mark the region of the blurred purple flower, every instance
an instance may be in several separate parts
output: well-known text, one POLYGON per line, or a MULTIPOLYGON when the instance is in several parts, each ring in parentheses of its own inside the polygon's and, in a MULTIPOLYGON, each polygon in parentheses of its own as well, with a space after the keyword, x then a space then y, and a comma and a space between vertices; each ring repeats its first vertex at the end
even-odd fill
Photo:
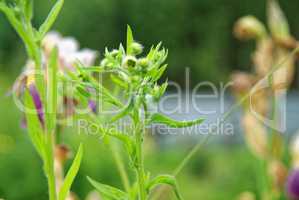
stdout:
POLYGON ((35 84, 31 83, 28 88, 29 88, 29 91, 32 97, 35 107, 36 108, 39 120, 41 123, 43 127, 44 125, 44 115, 42 102, 40 96, 36 87, 35 84))
POLYGON ((295 200, 299 200, 299 169, 294 169, 296 170, 291 171, 288 178, 287 183, 287 193, 290 199, 295 200))
POLYGON ((93 111, 91 112, 96 113, 97 111, 97 105, 95 101, 93 100, 89 100, 89 108, 93 111))
MULTIPOLYGON (((45 37, 42 42, 42 69, 46 74, 48 60, 53 48, 56 47, 58 48, 58 65, 59 73, 64 73, 70 70, 75 70, 74 63, 79 62, 86 67, 92 65, 95 61, 97 56, 97 52, 93 50, 89 49, 84 49, 80 50, 80 47, 78 42, 75 38, 71 37, 64 37, 57 32, 49 32, 45 37)), ((16 95, 17 97, 22 98, 24 94, 25 89, 28 88, 31 96, 32 96, 39 120, 44 128, 44 119, 43 104, 35 84, 32 82, 28 81, 34 73, 35 69, 35 64, 32 60, 28 60, 25 66, 23 72, 19 76, 15 82, 13 86, 12 93, 16 95)), ((64 118, 65 117, 72 115, 75 111, 74 107, 78 104, 77 100, 72 97, 65 97, 63 104, 65 112, 64 118)), ((89 102, 89 106, 92 111, 96 112, 96 102, 89 102)), ((25 120, 21 122, 21 127, 26 127, 25 120)))

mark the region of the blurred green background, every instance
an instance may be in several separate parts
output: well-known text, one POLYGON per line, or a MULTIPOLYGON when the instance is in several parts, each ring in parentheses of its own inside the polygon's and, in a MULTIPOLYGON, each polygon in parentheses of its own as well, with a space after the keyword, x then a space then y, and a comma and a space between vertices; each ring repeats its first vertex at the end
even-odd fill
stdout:
MULTIPOLYGON (((254 48, 254 43, 245 44, 238 41, 232 36, 232 28, 235 21, 242 15, 252 14, 265 22, 265 1, 257 0, 212 0, 92 0, 66 0, 64 8, 54 28, 66 36, 75 36, 80 42, 82 47, 88 47, 103 52, 105 46, 116 48, 125 38, 126 25, 130 24, 134 31, 136 39, 143 43, 147 49, 153 44, 163 41, 164 46, 169 49, 168 68, 167 75, 169 79, 184 84, 182 77, 185 67, 191 67, 191 79, 193 84, 203 80, 211 80, 215 82, 226 80, 233 69, 249 69, 250 63, 250 51, 254 48)), ((6 96, 14 80, 20 72, 25 61, 26 57, 23 45, 4 17, 0 14, 0 163, 0 198, 11 200, 40 200, 47 199, 46 182, 42 172, 41 164, 24 130, 19 127, 20 113, 10 98, 6 96)), ((234 199, 241 192, 245 190, 256 190, 254 165, 250 164, 256 160, 241 146, 232 147, 213 145, 200 152, 179 178, 183 194, 187 200, 196 200, 200 199, 211 200, 221 199, 225 200, 234 199)), ((84 176, 89 175, 98 180, 120 186, 120 181, 107 147, 95 139, 83 136, 79 138, 74 136, 75 130, 66 130, 63 137, 66 142, 71 144, 75 151, 80 140, 88 144, 80 173, 74 184, 74 190, 82 200, 91 189, 84 176)), ((190 149, 190 144, 153 150, 148 152, 146 162, 149 169, 156 173, 172 171, 190 149)), ((288 18, 293 36, 298 38, 299 34, 298 12, 299 8, 299 1, 295 0, 279 1, 288 18)), ((40 24, 45 17, 54 1, 46 0, 36 1, 34 24, 40 24)))
MULTIPOLYGON (((185 67, 190 67, 192 71, 192 81, 196 83, 201 80, 210 80, 215 81, 226 80, 228 74, 235 68, 244 69, 249 67, 250 60, 249 51, 255 46, 253 42, 248 44, 237 41, 232 34, 232 26, 239 17, 250 14, 257 16, 260 20, 265 21, 265 0, 250 0, 245 1, 235 0, 155 0, 91 0, 85 1, 75 0, 67 1, 60 16, 54 28, 67 36, 71 35, 77 38, 83 47, 89 47, 103 52, 105 46, 112 48, 118 47, 119 42, 123 42, 125 37, 126 25, 130 24, 134 30, 135 38, 144 44, 147 49, 161 40, 170 52, 168 60, 169 65, 168 76, 170 80, 180 81, 185 67)), ((22 44, 15 33, 2 15, 0 21, 0 71, 15 75, 19 72, 24 60, 24 52, 22 44)), ((299 2, 295 0, 284 0, 279 2, 288 18, 293 36, 299 36, 298 12, 299 2)), ((54 0, 35 1, 35 24, 39 25, 46 16, 54 0)))

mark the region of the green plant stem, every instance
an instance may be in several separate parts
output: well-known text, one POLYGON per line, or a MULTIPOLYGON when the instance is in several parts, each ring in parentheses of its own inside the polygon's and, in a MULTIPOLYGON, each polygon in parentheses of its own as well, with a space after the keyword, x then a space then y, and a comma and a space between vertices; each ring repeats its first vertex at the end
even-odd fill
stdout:
POLYGON ((47 176, 49 196, 49 200, 54 200, 58 199, 56 197, 56 185, 55 180, 54 169, 51 167, 48 172, 47 174, 48 174, 47 176))
POLYGON ((130 182, 127 174, 125 168, 123 161, 123 160, 120 155, 120 151, 119 153, 117 146, 111 141, 110 146, 112 154, 118 170, 121 177, 122 182, 124 187, 127 192, 129 192, 130 188, 130 182))
MULTIPOLYGON (((118 172, 119 172, 122 182, 123 185, 126 191, 129 192, 131 188, 131 186, 130 182, 129 177, 125 168, 125 166, 121 155, 117 146, 117 145, 114 144, 112 140, 109 144, 112 154, 114 160, 116 164, 118 172)), ((113 95, 113 96, 117 96, 119 93, 120 89, 121 88, 117 86, 114 88, 113 95)))
MULTIPOLYGON (((35 83, 41 95, 42 100, 44 100, 45 89, 44 86, 44 77, 41 70, 43 69, 42 62, 41 47, 40 42, 36 40, 35 31, 31 23, 26 20, 23 24, 16 16, 13 10, 2 2, 0 2, 0 11, 4 12, 9 21, 24 42, 28 56, 34 61, 35 67, 34 75, 35 79, 35 83)), ((54 137, 55 137, 54 133, 49 133, 45 130, 44 141, 44 154, 42 157, 44 165, 45 173, 47 178, 49 194, 49 200, 57 200, 56 191, 56 185, 54 167, 54 160, 53 151, 55 142, 54 141, 54 137)), ((47 101, 43 101, 46 107, 47 101)))
POLYGON ((137 122, 136 125, 135 129, 136 145, 136 164, 135 164, 137 176, 138 183, 139 189, 139 200, 146 200, 147 198, 147 196, 145 186, 145 178, 144 167, 143 148, 143 130, 144 130, 140 122, 137 122))
POLYGON ((50 133, 47 133, 46 138, 46 151, 47 151, 45 159, 45 165, 46 169, 45 172, 47 176, 48 186, 49 196, 49 200, 55 200, 57 199, 56 186, 54 163, 53 148, 54 150, 54 134, 50 133))

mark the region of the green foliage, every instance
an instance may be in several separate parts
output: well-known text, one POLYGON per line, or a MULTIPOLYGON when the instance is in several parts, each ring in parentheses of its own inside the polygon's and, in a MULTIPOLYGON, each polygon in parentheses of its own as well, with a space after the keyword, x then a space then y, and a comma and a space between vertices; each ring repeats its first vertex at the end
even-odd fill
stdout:
POLYGON ((25 110, 29 135, 30 135, 30 138, 37 151, 41 157, 44 157, 43 136, 43 129, 40 122, 38 118, 37 112, 35 109, 34 103, 32 98, 28 91, 26 89, 25 94, 25 107, 27 110, 26 112, 25 110))
POLYGON ((48 16, 44 22, 40 27, 39 30, 40 38, 41 40, 50 29, 54 23, 60 12, 64 3, 64 0, 58 0, 54 6, 53 7, 48 16))
POLYGON ((56 126, 57 102, 57 96, 58 98, 57 91, 58 93, 57 86, 57 75, 58 55, 58 51, 55 47, 52 51, 50 56, 49 63, 47 71, 47 82, 48 80, 47 87, 47 102, 45 110, 46 110, 46 115, 48 132, 51 133, 53 132, 56 126))
MULTIPOLYGON (((127 23, 134 26, 139 40, 144 42, 143 43, 146 48, 151 46, 153 42, 163 41, 171 53, 168 58, 168 62, 172 69, 166 72, 169 79, 182 83, 181 79, 185 67, 189 67, 193 73, 190 74, 191 84, 195 84, 201 80, 217 81, 226 79, 231 69, 241 69, 248 66, 249 59, 247 56, 252 45, 244 45, 244 48, 240 48, 240 44, 233 38, 231 28, 235 20, 240 16, 249 13, 255 15, 260 19, 265 18, 264 11, 266 1, 253 0, 244 4, 237 0, 228 0, 230 2, 202 0, 204 1, 192 0, 187 1, 169 0, 160 1, 158 0, 145 1, 130 0, 123 2, 116 0, 90 0, 84 4, 79 0, 65 1, 63 16, 55 23, 54 29, 62 31, 66 35, 75 35, 83 45, 103 51, 105 46, 117 47, 118 43, 123 40, 124 31, 127 23), (72 25, 75 20, 76 26, 72 25)), ((12 31, 0 16, 1 30, 0 59, 2 64, 1 69, 12 73, 18 70, 23 61, 20 55, 16 61, 15 53, 20 51, 16 37, 12 31)), ((280 1, 282 7, 286 12, 292 26, 292 32, 298 32, 299 26, 296 25, 297 9, 299 5, 297 1, 280 1)), ((43 23, 45 16, 55 1, 34 1, 35 7, 35 17, 33 20, 34 24, 39 24, 43 23)))
POLYGON ((88 176, 88 181, 92 184, 103 197, 108 200, 129 200, 128 195, 123 191, 122 191, 119 189, 103 184, 99 183, 95 181, 89 177, 88 176))
MULTIPOLYGON (((158 81, 166 70, 167 65, 164 63, 168 55, 168 51, 161 47, 163 43, 160 43, 156 46, 151 48, 147 55, 142 56, 143 46, 134 40, 131 28, 127 26, 127 48, 125 52, 121 44, 118 49, 111 50, 105 49, 105 56, 102 60, 100 66, 94 66, 89 70, 83 70, 87 67, 78 64, 76 73, 70 72, 68 77, 69 81, 76 83, 75 87, 80 89, 83 98, 96 98, 83 93, 85 87, 96 89, 97 93, 95 96, 99 96, 101 103, 108 103, 120 110, 111 116, 107 116, 108 120, 105 120, 104 124, 100 123, 101 127, 104 125, 111 125, 118 120, 125 117, 130 119, 130 123, 127 132, 121 132, 116 129, 108 130, 101 128, 101 132, 107 137, 112 137, 116 138, 125 146, 130 159, 132 167, 135 171, 136 175, 136 179, 130 190, 130 193, 121 191, 112 187, 98 183, 89 178, 89 180, 104 197, 111 199, 128 199, 129 196, 137 191, 137 195, 140 200, 146 200, 149 195, 149 191, 155 186, 159 184, 167 184, 172 186, 178 199, 182 199, 177 187, 174 177, 162 175, 148 182, 148 178, 144 165, 144 152, 143 147, 145 130, 146 126, 155 123, 162 123, 171 127, 182 128, 202 123, 203 119, 182 122, 171 119, 159 113, 153 113, 148 109, 154 102, 157 103, 167 88, 167 81, 159 86, 158 81), (112 81, 117 84, 113 87, 122 87, 123 98, 120 100, 125 100, 129 103, 124 104, 112 93, 94 78, 95 73, 101 74, 105 72, 109 73, 113 72, 112 81)), ((101 113, 101 117, 106 117, 104 113, 101 113)))
MULTIPOLYGON (((63 5, 63 0, 59 0, 53 8, 48 17, 41 26, 38 34, 31 22, 33 15, 33 0, 23 0, 14 2, 12 5, 8 4, 4 1, 0 1, 0 11, 4 13, 12 26, 22 39, 27 51, 28 57, 34 61, 35 71, 33 77, 27 77, 26 86, 28 87, 25 92, 25 112, 29 135, 31 140, 42 160, 44 165, 44 172, 47 178, 48 183, 49 197, 50 200, 57 200, 55 173, 54 170, 54 150, 56 121, 57 97, 57 73, 58 53, 55 47, 51 53, 47 70, 43 69, 42 58, 42 50, 40 41, 49 30, 55 21, 63 5), (47 77, 47 88, 44 87, 44 77, 47 77), (44 118, 46 118, 46 128, 44 122, 44 118)), ((59 194, 59 200, 64 200, 77 173, 82 159, 82 147, 80 147, 78 154, 67 176, 60 193, 59 194)))
POLYGON ((81 163, 83 155, 83 147, 84 146, 80 145, 78 151, 74 160, 71 167, 70 168, 66 176, 62 186, 59 192, 58 196, 58 200, 65 200, 70 190, 72 184, 75 178, 78 173, 81 163))

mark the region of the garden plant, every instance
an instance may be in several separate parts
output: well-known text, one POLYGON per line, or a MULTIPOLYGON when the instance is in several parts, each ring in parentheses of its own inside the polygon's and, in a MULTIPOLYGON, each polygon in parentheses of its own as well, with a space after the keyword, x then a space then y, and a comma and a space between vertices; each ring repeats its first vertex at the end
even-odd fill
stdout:
MULTIPOLYGON (((201 124, 204 120, 200 115, 196 120, 180 121, 171 118, 158 111, 158 105, 168 86, 168 80, 161 80, 167 67, 166 61, 169 51, 163 47, 161 42, 147 50, 133 37, 132 29, 127 25, 126 45, 120 44, 117 49, 106 48, 102 59, 95 50, 79 48, 79 44, 73 37, 64 37, 51 29, 63 7, 64 0, 57 1, 42 24, 37 27, 32 24, 34 0, 0 0, 0 9, 23 42, 28 56, 24 69, 15 82, 12 91, 12 95, 17 105, 24 112, 24 118, 21 122, 43 164, 43 171, 47 180, 49 200, 74 200, 77 196, 70 190, 79 171, 84 155, 84 144, 80 145, 68 170, 64 173, 66 160, 70 159, 71 149, 59 139, 65 127, 74 124, 96 127, 95 131, 85 129, 92 135, 96 135, 100 143, 106 144, 111 150, 123 187, 119 188, 101 182, 85 174, 86 178, 99 194, 101 199, 110 200, 138 200, 159 199, 164 190, 160 185, 165 185, 171 189, 178 200, 183 199, 176 177, 188 163, 192 157, 208 140, 212 134, 208 134, 202 141, 193 147, 173 173, 154 175, 145 166, 145 142, 150 135, 153 125, 159 124, 169 128, 184 128, 201 124), (119 149, 123 149, 127 155, 123 155, 119 149)), ((255 16, 242 17, 235 25, 234 33, 239 40, 256 40, 256 50, 253 55, 253 69, 249 72, 237 72, 232 75, 233 89, 237 103, 221 117, 223 122, 240 106, 243 110, 242 122, 246 144, 256 158, 258 187, 258 191, 246 191, 240 195, 240 200, 269 199, 299 199, 299 153, 298 149, 299 139, 295 138, 291 144, 286 143, 283 136, 283 113, 281 109, 285 95, 294 77, 295 62, 298 57, 298 42, 290 33, 288 22, 277 1, 268 0, 267 13, 269 31, 255 16), (254 115, 253 111, 263 119, 270 117, 272 123, 266 125, 254 115)))

